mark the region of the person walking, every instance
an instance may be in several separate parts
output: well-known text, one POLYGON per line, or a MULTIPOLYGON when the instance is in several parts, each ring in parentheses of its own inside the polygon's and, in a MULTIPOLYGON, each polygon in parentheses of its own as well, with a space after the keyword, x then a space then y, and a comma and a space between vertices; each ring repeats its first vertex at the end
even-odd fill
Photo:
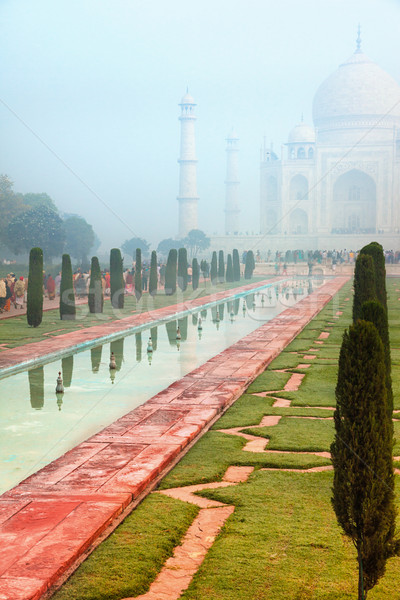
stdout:
POLYGON ((19 280, 17 281, 16 282, 14 286, 15 302, 14 306, 17 308, 23 309, 25 290, 25 285, 23 276, 20 276, 19 280))

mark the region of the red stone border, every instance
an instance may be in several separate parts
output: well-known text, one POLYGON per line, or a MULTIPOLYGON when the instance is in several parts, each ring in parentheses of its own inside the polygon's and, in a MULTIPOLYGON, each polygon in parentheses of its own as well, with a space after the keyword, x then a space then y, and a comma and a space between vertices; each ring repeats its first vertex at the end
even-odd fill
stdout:
POLYGON ((0 497, 0 600, 37 600, 75 564, 89 553, 99 539, 117 525, 122 515, 126 514, 148 493, 183 454, 243 392, 246 388, 318 313, 348 280, 348 277, 338 277, 322 286, 315 292, 239 341, 85 442, 70 451, 0 497))

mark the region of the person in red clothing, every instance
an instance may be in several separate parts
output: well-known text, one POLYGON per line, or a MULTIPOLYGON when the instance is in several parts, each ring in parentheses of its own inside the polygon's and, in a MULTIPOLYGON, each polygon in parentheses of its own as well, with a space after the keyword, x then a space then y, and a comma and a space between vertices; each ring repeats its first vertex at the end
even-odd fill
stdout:
POLYGON ((54 300, 56 287, 55 281, 50 274, 47 279, 46 287, 48 295, 49 300, 54 300))
POLYGON ((106 285, 105 286, 105 293, 106 295, 110 295, 110 275, 109 271, 106 271, 105 276, 106 285))

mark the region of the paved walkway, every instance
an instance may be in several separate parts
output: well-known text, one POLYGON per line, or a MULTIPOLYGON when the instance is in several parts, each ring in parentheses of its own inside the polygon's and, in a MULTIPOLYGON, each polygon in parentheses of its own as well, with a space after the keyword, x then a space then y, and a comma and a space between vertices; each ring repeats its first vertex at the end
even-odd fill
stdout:
MULTIPOLYGON (((148 401, 30 477, 0 498, 0 600, 38 600, 83 555, 87 552, 112 523, 117 524, 119 516, 130 510, 158 481, 189 448, 191 443, 206 431, 227 407, 239 397, 250 383, 294 338, 349 279, 341 277, 328 282, 312 294, 167 388, 148 401)), ((79 331, 67 335, 87 333, 79 331)))

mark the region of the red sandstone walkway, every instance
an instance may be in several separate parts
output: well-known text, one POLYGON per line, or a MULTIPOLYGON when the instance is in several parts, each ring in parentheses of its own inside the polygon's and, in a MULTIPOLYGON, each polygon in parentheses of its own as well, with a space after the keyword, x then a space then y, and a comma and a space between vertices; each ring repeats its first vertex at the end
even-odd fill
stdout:
POLYGON ((172 317, 177 313, 198 309, 206 304, 230 298, 238 293, 252 290, 281 279, 276 277, 270 279, 228 290, 217 292, 208 296, 186 300, 182 303, 126 317, 109 322, 59 335, 55 338, 51 338, 10 349, 0 354, 0 370, 10 370, 18 365, 25 365, 34 361, 43 361, 43 357, 50 360, 52 356, 59 356, 61 352, 72 351, 85 344, 98 343, 101 338, 122 334, 133 328, 172 317))
POLYGON ((38 600, 99 538, 112 523, 114 528, 121 514, 130 510, 143 497, 188 449, 192 441, 204 433, 226 408, 238 398, 249 384, 294 338, 346 282, 349 278, 335 278, 312 294, 204 364, 148 401, 30 477, 0 498, 0 600, 38 600))

